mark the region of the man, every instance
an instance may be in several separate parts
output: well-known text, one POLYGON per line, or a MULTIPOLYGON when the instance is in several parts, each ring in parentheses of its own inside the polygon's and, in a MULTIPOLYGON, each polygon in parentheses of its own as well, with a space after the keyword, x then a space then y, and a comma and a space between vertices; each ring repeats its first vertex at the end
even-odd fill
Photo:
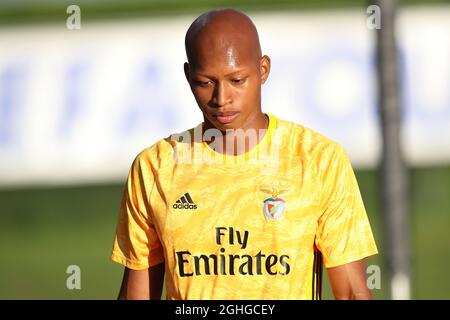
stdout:
POLYGON ((378 253, 351 164, 344 150, 338 144, 306 127, 261 112, 261 87, 269 76, 271 62, 268 56, 262 55, 256 28, 247 16, 235 10, 226 9, 207 12, 194 21, 187 32, 185 42, 188 62, 184 67, 185 74, 194 96, 204 116, 204 122, 195 128, 159 141, 139 154, 133 163, 126 186, 111 259, 125 266, 119 299, 160 299, 165 272, 167 299, 320 299, 322 262, 327 269, 335 299, 371 299, 367 285, 363 258, 378 253))

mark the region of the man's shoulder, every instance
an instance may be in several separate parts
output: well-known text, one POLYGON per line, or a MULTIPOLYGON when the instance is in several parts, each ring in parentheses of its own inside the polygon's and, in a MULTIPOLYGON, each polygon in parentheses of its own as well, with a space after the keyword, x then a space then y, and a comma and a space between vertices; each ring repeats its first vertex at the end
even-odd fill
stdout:
POLYGON ((176 132, 158 140, 151 145, 147 147, 140 151, 136 157, 136 159, 149 161, 156 160, 161 161, 167 158, 173 159, 174 150, 180 147, 185 144, 190 144, 195 141, 196 137, 196 133, 199 125, 191 128, 180 132, 176 132))
POLYGON ((328 153, 345 152, 342 146, 337 142, 331 138, 305 125, 283 119, 277 118, 278 126, 283 139, 295 150, 302 155, 309 154, 324 155, 324 153, 328 153))

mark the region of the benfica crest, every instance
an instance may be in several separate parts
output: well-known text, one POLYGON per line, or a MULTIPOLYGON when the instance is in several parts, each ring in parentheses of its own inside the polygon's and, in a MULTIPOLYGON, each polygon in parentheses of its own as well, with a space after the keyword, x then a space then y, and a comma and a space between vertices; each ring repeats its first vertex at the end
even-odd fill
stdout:
POLYGON ((281 219, 284 215, 286 207, 286 201, 278 196, 284 193, 287 193, 288 190, 281 190, 273 188, 269 189, 263 188, 265 189, 259 189, 263 192, 272 195, 263 201, 263 212, 265 216, 271 220, 277 220, 281 219))

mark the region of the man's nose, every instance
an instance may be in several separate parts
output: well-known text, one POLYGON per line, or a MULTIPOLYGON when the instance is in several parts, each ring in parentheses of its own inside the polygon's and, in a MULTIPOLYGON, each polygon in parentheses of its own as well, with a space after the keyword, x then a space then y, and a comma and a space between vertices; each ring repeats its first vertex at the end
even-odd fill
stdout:
POLYGON ((217 107, 222 107, 228 104, 232 101, 230 89, 225 82, 219 80, 216 84, 214 92, 214 98, 213 96, 214 101, 213 101, 215 105, 219 106, 217 107))

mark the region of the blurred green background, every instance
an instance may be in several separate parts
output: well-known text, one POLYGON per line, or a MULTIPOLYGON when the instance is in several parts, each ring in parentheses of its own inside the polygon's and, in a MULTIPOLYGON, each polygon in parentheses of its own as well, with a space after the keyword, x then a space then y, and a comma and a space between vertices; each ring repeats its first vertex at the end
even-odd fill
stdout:
MULTIPOLYGON (((193 13, 198 14, 211 8, 228 7, 250 11, 285 10, 312 10, 360 7, 364 9, 369 4, 367 0, 268 0, 151 0, 108 0, 104 1, 96 0, 80 0, 76 1, 64 0, 1 0, 0 5, 0 24, 16 23, 20 24, 53 22, 61 20, 61 12, 65 12, 68 5, 75 4, 82 7, 83 21, 117 18, 131 18, 193 13)), ((422 5, 429 6, 435 4, 449 3, 449 0, 400 0, 401 6, 422 5)))
MULTIPOLYGON (((0 189, 0 299, 116 299, 124 268, 110 261, 110 256, 124 181, 111 184, 100 184, 69 186, 40 186, 13 188, 0 189), (81 267, 81 290, 67 290, 66 285, 66 268, 73 264, 81 267)), ((450 299, 450 284, 447 272, 450 268, 450 199, 450 166, 435 167, 416 167, 409 170, 411 187, 410 194, 411 222, 410 226, 412 246, 412 299, 450 299)), ((60 19, 68 4, 78 4, 83 7, 82 20, 112 19, 180 14, 189 12, 198 14, 213 7, 233 7, 249 10, 316 10, 343 7, 362 7, 367 5, 367 1, 295 0, 272 1, 268 0, 216 1, 186 0, 166 1, 161 0, 145 1, 22 1, 4 1, 0 3, 0 27, 15 24, 52 23, 60 19)), ((383 270, 383 242, 382 223, 378 195, 379 184, 375 170, 357 170, 357 177, 381 255, 368 258, 367 265, 376 264, 383 270)), ((382 289, 373 291, 374 299, 388 299, 388 285, 382 271, 382 289)), ((401 2, 405 5, 417 5, 450 2, 441 0, 427 1, 409 0, 401 2)), ((328 281, 325 281, 324 299, 332 299, 328 281)))

